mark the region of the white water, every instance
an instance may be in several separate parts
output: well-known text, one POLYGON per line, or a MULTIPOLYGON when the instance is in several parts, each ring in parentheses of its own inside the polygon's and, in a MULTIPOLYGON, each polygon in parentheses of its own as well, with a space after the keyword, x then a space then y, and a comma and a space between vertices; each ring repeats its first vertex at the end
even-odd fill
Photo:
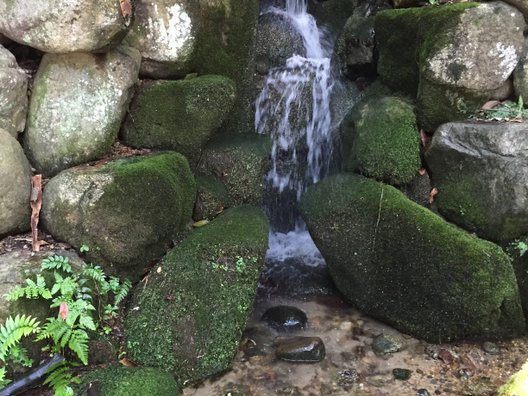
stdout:
MULTIPOLYGON (((283 67, 272 69, 269 73, 263 89, 256 102, 255 128, 259 134, 269 134, 272 140, 271 168, 266 177, 274 193, 299 200, 308 186, 315 183, 328 174, 333 151, 330 99, 334 83, 331 75, 330 58, 331 52, 323 33, 318 28, 315 20, 307 11, 306 0, 286 0, 286 10, 271 8, 268 12, 285 15, 289 18, 296 30, 301 34, 306 52, 306 57, 295 55, 288 59, 283 67)), ((310 237, 301 219, 297 219, 289 232, 271 232, 268 260, 283 261, 291 257, 301 258, 308 265, 317 265, 325 263, 310 237)), ((272 204, 268 210, 274 211, 272 204)), ((272 219, 272 231, 274 226, 272 219)))

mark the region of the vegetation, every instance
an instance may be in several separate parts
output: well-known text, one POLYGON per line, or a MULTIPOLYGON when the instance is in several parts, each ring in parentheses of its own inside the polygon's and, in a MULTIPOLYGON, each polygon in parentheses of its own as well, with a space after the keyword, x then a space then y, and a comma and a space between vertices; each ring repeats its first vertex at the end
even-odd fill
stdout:
MULTIPOLYGON (((5 296, 8 301, 15 301, 21 299, 49 299, 51 312, 55 315, 46 318, 44 325, 30 315, 20 314, 14 318, 8 317, 4 325, 0 325, 0 360, 5 364, 0 370, 0 386, 4 386, 10 381, 6 378, 11 364, 20 364, 26 367, 31 367, 33 362, 21 342, 23 338, 31 336, 34 342, 44 341, 45 345, 42 350, 51 354, 72 355, 84 365, 88 365, 88 344, 91 332, 108 332, 112 329, 104 325, 106 321, 116 316, 118 311, 118 306, 125 298, 131 286, 130 280, 121 281, 116 277, 107 277, 99 266, 89 265, 80 270, 74 270, 66 257, 60 256, 52 256, 42 261, 39 274, 33 279, 25 279, 25 285, 17 286, 5 296)), ((78 381, 70 374, 70 367, 77 363, 73 360, 57 365, 49 372, 45 383, 52 387, 56 395, 72 395, 73 391, 70 384, 78 381)))

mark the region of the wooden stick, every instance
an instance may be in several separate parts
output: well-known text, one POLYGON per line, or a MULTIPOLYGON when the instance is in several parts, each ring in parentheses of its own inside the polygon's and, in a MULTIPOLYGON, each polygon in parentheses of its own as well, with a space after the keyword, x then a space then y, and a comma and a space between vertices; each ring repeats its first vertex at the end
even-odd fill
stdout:
POLYGON ((42 204, 42 175, 39 174, 32 177, 32 187, 31 192, 30 203, 32 211, 31 218, 32 244, 32 251, 37 253, 40 249, 40 244, 38 240, 38 228, 39 216, 42 204))

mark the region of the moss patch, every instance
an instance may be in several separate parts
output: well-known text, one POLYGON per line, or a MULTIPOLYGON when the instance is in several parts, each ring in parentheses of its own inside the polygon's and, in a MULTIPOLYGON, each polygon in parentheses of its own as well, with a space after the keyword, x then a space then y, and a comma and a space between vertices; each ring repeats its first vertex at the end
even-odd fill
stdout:
POLYGON ((197 160, 204 145, 224 122, 231 111, 235 100, 235 85, 229 78, 212 75, 174 81, 157 81, 143 84, 131 105, 130 111, 122 130, 122 138, 131 146, 174 150, 183 154, 192 162, 197 160))
POLYGON ((180 383, 187 381, 195 382, 225 370, 230 366, 237 349, 256 291, 257 280, 263 265, 268 242, 268 224, 262 210, 252 207, 239 207, 228 210, 209 224, 196 230, 166 256, 150 275, 148 283, 138 285, 134 293, 131 307, 136 307, 129 312, 125 322, 125 331, 129 353, 132 359, 140 364, 162 368, 173 373, 180 383))
POLYGON ((220 180, 213 176, 201 176, 196 179, 198 192, 193 214, 193 219, 197 221, 204 219, 210 220, 217 216, 221 212, 233 205, 225 187, 220 180))
POLYGON ((419 137, 416 124, 416 119, 411 105, 401 99, 395 97, 377 96, 374 91, 367 99, 356 106, 342 124, 341 131, 342 139, 346 146, 350 146, 349 152, 344 159, 344 166, 347 171, 357 171, 372 177, 393 184, 403 184, 409 182, 413 179, 421 165, 419 150, 419 137))
POLYGON ((169 374, 158 369, 152 368, 131 368, 113 365, 109 367, 95 370, 87 374, 82 377, 82 383, 76 391, 76 395, 84 395, 91 383, 92 388, 97 390, 97 394, 103 396, 120 396, 141 395, 164 396, 170 395, 175 396, 181 395, 181 391, 173 377, 169 374))
POLYGON ((338 287, 348 299, 366 313, 394 325, 398 329, 431 342, 444 342, 455 339, 516 336, 521 333, 525 326, 518 290, 510 258, 496 245, 474 237, 452 225, 430 211, 409 200, 395 188, 359 176, 349 175, 338 175, 325 180, 309 189, 303 198, 301 209, 311 234, 326 260, 332 276, 338 287))

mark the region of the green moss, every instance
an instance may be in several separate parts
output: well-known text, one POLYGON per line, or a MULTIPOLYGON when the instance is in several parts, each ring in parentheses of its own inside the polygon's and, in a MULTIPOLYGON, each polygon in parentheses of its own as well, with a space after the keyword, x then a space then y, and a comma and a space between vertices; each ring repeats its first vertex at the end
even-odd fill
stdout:
POLYGON ((234 205, 247 204, 260 205, 262 201, 264 175, 268 168, 271 146, 268 136, 254 135, 221 135, 211 141, 204 151, 196 170, 198 174, 208 176, 212 175, 218 178, 224 185, 234 205))
POLYGON ((449 4, 438 7, 427 7, 398 9, 381 11, 376 14, 375 26, 377 47, 379 51, 378 71, 383 82, 392 89, 416 97, 420 80, 420 69, 429 55, 456 39, 450 36, 451 28, 459 22, 462 14, 469 8, 478 6, 478 3, 468 3, 449 4))
POLYGON ((528 253, 524 253, 522 256, 516 244, 521 241, 528 244, 528 236, 516 240, 506 245, 506 251, 513 260, 513 268, 514 268, 520 293, 521 299, 522 304, 525 315, 528 314, 528 253))
POLYGON ((477 238, 446 222, 434 213, 414 203, 393 187, 354 175, 338 175, 323 181, 308 190, 303 199, 301 209, 311 234, 326 260, 334 281, 347 298, 366 313, 394 325, 398 329, 431 342, 441 342, 463 338, 516 336, 524 330, 525 324, 521 308, 518 289, 510 260, 498 246, 477 238))
POLYGON ((351 171, 357 170, 371 177, 393 184, 402 184, 410 182, 415 176, 421 165, 419 150, 419 137, 416 124, 416 119, 411 105, 401 99, 394 97, 379 96, 373 91, 368 98, 358 105, 346 119, 342 125, 341 130, 343 142, 351 147, 349 152, 344 161, 345 169, 351 171))
POLYGON ((197 187, 198 192, 193 214, 193 219, 197 221, 204 219, 208 219, 210 220, 217 216, 220 212, 232 206, 231 200, 225 187, 222 182, 213 176, 201 176, 196 178, 198 189, 197 187))
POLYGON ((81 384, 75 392, 78 395, 84 395, 90 383, 99 396, 124 396, 141 395, 164 396, 170 395, 175 396, 181 395, 181 391, 173 377, 169 374, 158 369, 152 368, 132 368, 114 365, 106 368, 97 369, 83 376, 81 384))
POLYGON ((143 365, 163 368, 173 373, 180 383, 187 381, 197 381, 228 369, 236 352, 255 295, 257 281, 262 268, 267 247, 268 229, 267 221, 262 211, 252 207, 238 207, 226 211, 209 224, 196 230, 166 256, 155 270, 150 274, 148 283, 139 285, 135 291, 131 307, 139 307, 130 311, 125 322, 125 331, 129 353, 133 360, 143 365))
POLYGON ((231 79, 222 76, 208 75, 189 79, 174 81, 155 81, 142 86, 131 105, 128 117, 123 127, 122 135, 125 141, 131 146, 175 150, 183 154, 192 162, 198 159, 202 148, 223 123, 233 108, 235 97, 235 86, 231 79))

